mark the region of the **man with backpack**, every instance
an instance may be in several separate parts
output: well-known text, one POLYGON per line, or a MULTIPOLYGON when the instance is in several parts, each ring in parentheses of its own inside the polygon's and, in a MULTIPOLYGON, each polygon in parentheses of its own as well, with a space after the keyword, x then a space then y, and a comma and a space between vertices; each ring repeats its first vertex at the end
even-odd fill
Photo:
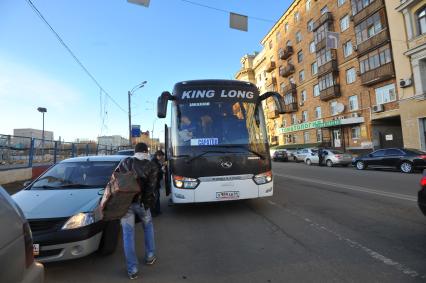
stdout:
POLYGON ((123 244, 129 279, 136 279, 138 276, 138 261, 135 248, 135 216, 139 218, 142 222, 144 233, 145 255, 145 264, 152 265, 156 260, 154 234, 154 229, 150 210, 155 207, 156 197, 156 190, 158 175, 158 168, 150 159, 146 143, 138 143, 135 147, 135 153, 133 158, 127 158, 122 162, 131 163, 129 167, 136 173, 138 183, 140 187, 141 191, 133 200, 125 216, 121 218, 121 222, 123 234, 123 244))

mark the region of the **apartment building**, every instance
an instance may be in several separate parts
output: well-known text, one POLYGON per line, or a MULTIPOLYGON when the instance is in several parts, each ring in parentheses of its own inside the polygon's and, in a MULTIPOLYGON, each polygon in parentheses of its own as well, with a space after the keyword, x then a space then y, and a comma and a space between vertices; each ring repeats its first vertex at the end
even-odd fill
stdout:
MULTIPOLYGON (((274 136, 278 144, 289 148, 307 146, 327 146, 355 152, 360 152, 382 147, 402 146, 403 144, 394 62, 390 37, 388 19, 384 0, 327 0, 323 1, 307 0, 295 0, 279 20, 262 40, 263 50, 253 60, 264 60, 266 65, 267 89, 278 91, 284 98, 286 113, 280 116, 275 109, 268 108, 267 115, 273 122, 274 129, 270 129, 269 134, 274 136)), ((259 76, 254 69, 255 77, 259 76)))

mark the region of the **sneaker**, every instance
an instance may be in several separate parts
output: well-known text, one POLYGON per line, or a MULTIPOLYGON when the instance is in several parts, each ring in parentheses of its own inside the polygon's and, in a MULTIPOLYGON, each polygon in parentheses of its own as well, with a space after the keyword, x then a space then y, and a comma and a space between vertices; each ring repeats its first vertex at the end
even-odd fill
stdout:
POLYGON ((145 264, 148 265, 152 265, 156 262, 157 258, 155 255, 145 260, 145 264))
POLYGON ((130 280, 134 280, 138 278, 138 273, 136 270, 136 272, 128 274, 128 276, 130 280))

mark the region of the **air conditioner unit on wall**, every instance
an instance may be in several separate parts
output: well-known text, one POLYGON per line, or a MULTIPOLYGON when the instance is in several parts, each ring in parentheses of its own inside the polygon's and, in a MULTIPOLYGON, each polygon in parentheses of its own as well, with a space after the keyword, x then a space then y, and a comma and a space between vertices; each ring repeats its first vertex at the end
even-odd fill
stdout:
POLYGON ((298 104, 301 106, 305 105, 304 104, 304 102, 302 101, 298 104))
POLYGON ((412 85, 412 81, 409 77, 408 79, 401 79, 399 82, 400 87, 403 88, 408 87, 412 85))
POLYGON ((384 110, 384 108, 382 104, 377 104, 379 105, 374 105, 372 109, 372 110, 374 113, 383 112, 384 110))
POLYGON ((352 112, 351 117, 355 118, 361 116, 357 113, 353 113, 352 112))

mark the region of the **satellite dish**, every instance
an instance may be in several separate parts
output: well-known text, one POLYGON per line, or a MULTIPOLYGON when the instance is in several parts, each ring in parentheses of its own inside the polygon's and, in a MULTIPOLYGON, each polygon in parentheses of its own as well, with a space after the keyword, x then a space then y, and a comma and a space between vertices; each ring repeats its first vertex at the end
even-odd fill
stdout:
POLYGON ((343 112, 345 107, 342 103, 337 103, 336 106, 336 110, 338 114, 339 114, 343 112))

